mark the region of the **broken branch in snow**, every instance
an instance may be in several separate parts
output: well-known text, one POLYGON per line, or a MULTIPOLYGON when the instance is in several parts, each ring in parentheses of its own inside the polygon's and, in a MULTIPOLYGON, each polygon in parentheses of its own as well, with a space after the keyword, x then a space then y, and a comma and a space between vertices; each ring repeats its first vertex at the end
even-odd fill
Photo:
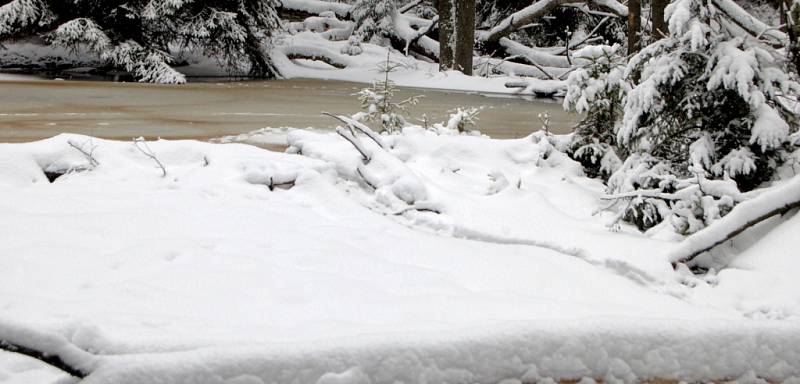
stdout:
POLYGON ((800 207, 800 177, 796 176, 784 185, 774 188, 736 206, 732 211, 710 226, 686 238, 670 255, 670 261, 674 267, 690 262, 698 256, 731 239, 748 229, 774 216, 783 214, 800 207))
POLYGON ((159 166, 162 172, 162 177, 166 177, 167 172, 164 166, 161 162, 155 155, 153 151, 149 147, 149 146, 144 138, 140 137, 133 140, 135 146, 141 153, 150 158, 159 166))
POLYGON ((89 150, 85 149, 84 147, 87 143, 79 145, 72 140, 68 140, 67 143, 72 147, 82 153, 87 159, 90 163, 90 166, 93 168, 99 165, 99 163, 93 155, 94 150, 97 147, 90 142, 88 142, 89 150))

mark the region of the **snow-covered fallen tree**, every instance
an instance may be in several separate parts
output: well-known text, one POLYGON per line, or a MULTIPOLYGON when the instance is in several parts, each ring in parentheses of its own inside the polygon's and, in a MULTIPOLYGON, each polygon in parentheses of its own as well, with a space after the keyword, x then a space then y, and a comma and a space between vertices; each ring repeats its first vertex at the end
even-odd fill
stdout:
POLYGON ((674 266, 680 263, 689 263, 696 257, 707 251, 732 239, 746 230, 753 227, 762 222, 775 216, 784 214, 794 209, 800 208, 800 177, 796 176, 783 185, 771 188, 755 197, 739 204, 728 214, 710 226, 690 236, 671 252, 670 259, 674 266))

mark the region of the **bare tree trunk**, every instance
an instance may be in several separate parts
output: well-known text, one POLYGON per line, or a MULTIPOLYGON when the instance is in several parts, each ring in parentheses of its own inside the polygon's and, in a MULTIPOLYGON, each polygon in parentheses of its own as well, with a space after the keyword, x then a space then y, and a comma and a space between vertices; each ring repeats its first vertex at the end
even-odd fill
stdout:
POLYGON ((653 26, 652 31, 652 36, 655 41, 664 37, 668 34, 668 27, 665 18, 665 8, 669 1, 670 0, 651 0, 651 14, 653 26))
POLYGON ((475 0, 456 0, 455 35, 456 40, 455 49, 455 68, 467 75, 472 75, 473 65, 473 48, 475 44, 475 0))
POLYGON ((628 54, 631 55, 639 51, 640 36, 641 28, 641 0, 629 0, 628 7, 628 54))
POLYGON ((453 1, 455 0, 437 0, 437 9, 439 16, 439 34, 440 52, 439 57, 440 71, 444 71, 453 69, 454 63, 454 57, 453 46, 450 41, 454 38, 453 1))

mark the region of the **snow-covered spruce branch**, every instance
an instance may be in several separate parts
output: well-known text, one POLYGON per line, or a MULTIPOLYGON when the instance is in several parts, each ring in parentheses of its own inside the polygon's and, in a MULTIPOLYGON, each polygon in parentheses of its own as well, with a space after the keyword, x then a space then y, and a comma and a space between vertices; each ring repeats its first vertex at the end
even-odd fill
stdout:
POLYGON ((140 152, 154 161, 162 171, 162 177, 166 177, 167 173, 166 169, 162 162, 158 158, 150 148, 145 139, 140 137, 133 140, 135 146, 140 152))
POLYGON ((18 32, 39 24, 52 22, 54 16, 50 10, 44 6, 42 0, 14 0, 6 4, 0 6, 0 39, 14 36, 18 32))
POLYGON ((93 155, 93 153, 96 148, 97 147, 90 142, 88 144, 88 151, 85 147, 88 143, 80 144, 80 145, 69 139, 66 143, 84 155, 89 162, 92 168, 96 167, 100 164, 93 155))
POLYGON ((800 177, 796 176, 785 184, 771 189, 750 200, 740 203, 729 213, 710 226, 688 237, 674 250, 670 254, 670 261, 674 267, 681 263, 688 263, 698 256, 731 239, 748 229, 774 216, 784 214, 793 209, 800 208, 800 177))

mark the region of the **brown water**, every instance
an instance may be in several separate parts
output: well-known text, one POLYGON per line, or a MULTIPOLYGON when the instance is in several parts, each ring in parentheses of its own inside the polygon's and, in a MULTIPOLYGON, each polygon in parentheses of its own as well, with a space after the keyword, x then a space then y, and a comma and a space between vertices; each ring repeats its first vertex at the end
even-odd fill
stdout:
MULTIPOLYGON (((77 133, 112 139, 129 139, 140 136, 176 139, 206 139, 247 132, 266 127, 301 127, 334 128, 337 122, 320 114, 324 111, 349 115, 359 110, 359 103, 353 94, 366 85, 336 81, 305 80, 284 80, 278 81, 219 83, 193 83, 177 86, 88 81, 0 81, 0 142, 16 142, 42 139, 64 132, 77 133)), ((402 98, 417 94, 426 95, 422 103, 412 108, 410 116, 413 121, 425 114, 432 123, 447 119, 448 112, 459 106, 483 107, 476 128, 497 139, 523 137, 542 127, 537 114, 549 110, 552 117, 551 130, 557 133, 568 133, 578 116, 563 112, 559 101, 526 100, 518 97, 415 89, 401 89, 396 96, 402 98)))

